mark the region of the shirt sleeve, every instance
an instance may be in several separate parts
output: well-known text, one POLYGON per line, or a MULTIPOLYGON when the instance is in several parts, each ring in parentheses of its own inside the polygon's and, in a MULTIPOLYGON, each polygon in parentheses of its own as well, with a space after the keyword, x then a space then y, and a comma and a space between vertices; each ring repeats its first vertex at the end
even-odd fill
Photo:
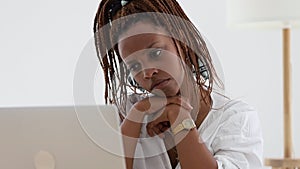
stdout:
MULTIPOLYGON (((138 140, 135 152, 135 157, 133 163, 133 169, 172 169, 167 152, 166 148, 165 148, 163 140, 157 136, 153 137, 150 137, 147 133, 146 126, 147 118, 144 118, 144 123, 141 130, 140 137, 138 140)), ((129 111, 132 106, 138 101, 142 100, 144 97, 140 95, 134 94, 128 96, 128 99, 126 105, 126 111, 129 111)))
POLYGON ((212 144, 212 148, 214 152, 214 156, 217 161, 218 165, 218 169, 259 169, 263 167, 262 161, 262 157, 263 143, 260 122, 256 111, 246 108, 243 104, 237 104, 238 108, 231 108, 223 112, 231 115, 226 117, 219 125, 219 130, 212 144))
MULTIPOLYGON (((135 153, 135 157, 134 161, 133 166, 134 169, 172 169, 167 152, 163 140, 159 136, 149 137, 145 137, 147 133, 141 132, 142 138, 139 138, 136 149, 135 153)), ((145 131, 145 125, 143 125, 143 130, 141 131, 145 131)))

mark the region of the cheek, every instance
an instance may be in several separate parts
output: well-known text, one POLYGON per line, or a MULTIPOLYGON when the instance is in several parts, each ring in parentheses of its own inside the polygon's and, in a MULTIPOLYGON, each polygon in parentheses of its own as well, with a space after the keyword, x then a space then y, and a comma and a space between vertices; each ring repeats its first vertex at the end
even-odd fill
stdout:
POLYGON ((144 79, 143 76, 142 72, 135 74, 134 79, 138 84, 139 86, 147 90, 148 86, 147 88, 148 83, 143 80, 144 79))
POLYGON ((181 59, 177 56, 173 54, 172 56, 169 56, 168 60, 165 61, 165 65, 162 66, 162 69, 171 76, 171 77, 175 79, 179 85, 181 84, 184 76, 184 71, 183 66, 181 62, 181 59))
POLYGON ((140 84, 142 81, 142 77, 141 73, 138 73, 133 76, 135 81, 140 84))

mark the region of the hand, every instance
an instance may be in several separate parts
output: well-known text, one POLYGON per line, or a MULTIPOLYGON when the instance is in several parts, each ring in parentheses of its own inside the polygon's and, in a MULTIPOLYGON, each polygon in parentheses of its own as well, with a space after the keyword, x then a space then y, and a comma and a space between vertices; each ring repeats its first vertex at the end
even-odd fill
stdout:
POLYGON ((134 104, 128 113, 127 118, 126 116, 127 119, 138 123, 142 123, 143 120, 145 115, 152 115, 163 110, 168 104, 176 104, 184 106, 188 109, 190 108, 190 105, 184 104, 183 105, 181 100, 182 100, 180 96, 176 96, 168 98, 164 97, 154 96, 150 96, 152 97, 148 97, 134 104))
POLYGON ((191 118, 190 113, 193 108, 192 107, 188 102, 187 100, 179 96, 173 96, 175 97, 170 97, 166 98, 166 103, 158 102, 160 109, 155 111, 156 112, 155 116, 153 120, 147 124, 147 131, 150 136, 159 135, 168 130, 171 126, 179 124, 182 120, 187 118, 191 118))

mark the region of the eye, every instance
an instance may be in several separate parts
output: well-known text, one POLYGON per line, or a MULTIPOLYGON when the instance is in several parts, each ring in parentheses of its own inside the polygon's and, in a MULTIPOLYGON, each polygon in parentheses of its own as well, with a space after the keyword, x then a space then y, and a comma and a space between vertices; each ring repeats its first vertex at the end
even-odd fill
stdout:
POLYGON ((129 67, 129 71, 132 72, 136 72, 140 70, 141 69, 141 65, 138 63, 134 63, 128 66, 129 67))
POLYGON ((149 55, 150 57, 155 59, 156 58, 161 55, 162 50, 157 48, 152 50, 149 52, 149 55))

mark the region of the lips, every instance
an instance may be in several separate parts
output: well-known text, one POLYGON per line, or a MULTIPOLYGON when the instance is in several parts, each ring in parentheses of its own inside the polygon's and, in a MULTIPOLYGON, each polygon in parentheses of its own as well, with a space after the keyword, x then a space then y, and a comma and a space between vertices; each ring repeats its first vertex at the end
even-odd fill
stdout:
POLYGON ((162 88, 163 87, 169 82, 170 78, 166 79, 155 80, 152 84, 151 87, 151 91, 156 88, 162 88))

